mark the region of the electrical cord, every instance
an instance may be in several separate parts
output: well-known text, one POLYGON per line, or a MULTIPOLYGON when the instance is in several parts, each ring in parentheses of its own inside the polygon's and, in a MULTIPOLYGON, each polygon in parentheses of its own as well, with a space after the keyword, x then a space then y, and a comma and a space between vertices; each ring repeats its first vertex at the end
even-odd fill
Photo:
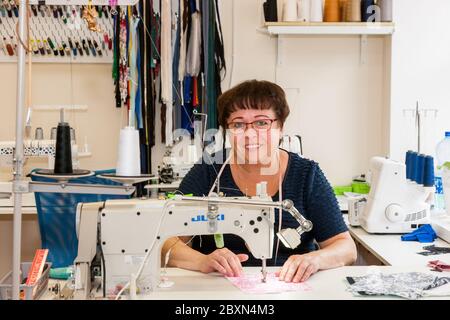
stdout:
MULTIPOLYGON (((136 275, 136 281, 138 280, 148 259, 150 255, 153 250, 157 240, 157 238, 155 237, 141 264, 136 275)), ((167 207, 170 202, 168 200, 163 207, 163 212, 159 221, 157 229, 157 233, 159 233, 165 216, 167 211, 167 207)), ((119 292, 116 296, 115 300, 118 300, 126 289, 130 286, 131 282, 130 280, 119 292)))

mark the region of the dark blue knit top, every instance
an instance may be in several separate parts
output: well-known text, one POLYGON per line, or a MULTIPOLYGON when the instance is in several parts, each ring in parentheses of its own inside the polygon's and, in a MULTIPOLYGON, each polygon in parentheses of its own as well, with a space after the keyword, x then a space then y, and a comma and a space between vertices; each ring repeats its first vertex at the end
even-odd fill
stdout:
MULTIPOLYGON (((321 242, 348 230, 341 214, 336 198, 330 185, 319 166, 316 162, 302 158, 297 154, 289 153, 289 160, 282 184, 282 193, 283 199, 289 199, 293 201, 295 206, 304 217, 312 221, 313 225, 312 231, 302 234, 302 244, 294 250, 286 248, 280 241, 277 260, 275 264, 275 254, 277 239, 275 235, 273 258, 267 261, 268 265, 282 265, 290 255, 306 253, 317 249, 317 242, 321 242)), ((222 164, 203 164, 195 164, 182 181, 179 190, 183 193, 193 193, 195 197, 207 195, 214 182, 222 164)), ((254 259, 247 249, 244 240, 236 235, 226 234, 224 238, 225 247, 235 253, 245 253, 249 255, 249 260, 243 263, 244 266, 257 266, 261 264, 260 260, 254 259)), ((220 179, 220 191, 229 197, 244 196, 234 181, 231 172, 230 165, 226 165, 220 179)), ((209 254, 217 249, 213 236, 203 236, 193 239, 193 248, 205 254, 209 254)), ((299 223, 287 212, 283 211, 282 228, 297 228, 299 223)), ((279 221, 277 209, 275 212, 275 230, 277 233, 279 221)), ((279 192, 271 198, 275 201, 279 200, 279 192)))

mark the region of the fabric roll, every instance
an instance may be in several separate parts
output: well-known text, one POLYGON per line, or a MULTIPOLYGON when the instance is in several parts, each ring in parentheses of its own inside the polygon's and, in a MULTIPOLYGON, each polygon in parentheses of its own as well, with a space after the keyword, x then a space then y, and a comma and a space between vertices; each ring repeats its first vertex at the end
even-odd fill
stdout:
POLYGON ((346 21, 351 22, 361 22, 361 0, 348 0, 347 3, 347 17, 346 21))
POLYGON ((284 0, 283 11, 283 21, 286 22, 290 22, 297 21, 297 0, 284 0))
POLYGON ((381 12, 381 21, 384 22, 392 22, 393 20, 393 1, 391 0, 378 0, 378 4, 380 8, 381 12))
POLYGON ((299 21, 304 22, 308 22, 310 21, 311 7, 311 0, 297 0, 298 20, 299 21))
POLYGON ((339 0, 325 0, 324 19, 325 22, 340 22, 340 15, 339 0))
POLYGON ((361 0, 361 21, 364 22, 373 22, 375 21, 374 14, 376 13, 374 9, 374 4, 375 6, 374 0, 361 0))
POLYGON ((323 1, 321 0, 311 0, 310 9, 310 21, 313 22, 323 22, 323 1))

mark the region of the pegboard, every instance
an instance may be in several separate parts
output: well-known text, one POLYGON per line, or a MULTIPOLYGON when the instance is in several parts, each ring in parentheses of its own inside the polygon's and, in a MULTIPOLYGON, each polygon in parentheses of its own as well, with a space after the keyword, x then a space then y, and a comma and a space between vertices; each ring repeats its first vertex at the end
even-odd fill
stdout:
MULTIPOLYGON (((29 46, 32 51, 32 61, 40 63, 112 63, 113 57, 113 35, 114 21, 112 13, 116 10, 106 5, 99 5, 95 6, 98 14, 97 21, 98 26, 101 31, 97 32, 89 30, 86 21, 82 18, 84 6, 76 5, 30 5, 30 41, 29 46)), ((0 62, 17 62, 17 47, 19 43, 16 34, 19 10, 13 1, 3 0, 0 4, 0 62)))

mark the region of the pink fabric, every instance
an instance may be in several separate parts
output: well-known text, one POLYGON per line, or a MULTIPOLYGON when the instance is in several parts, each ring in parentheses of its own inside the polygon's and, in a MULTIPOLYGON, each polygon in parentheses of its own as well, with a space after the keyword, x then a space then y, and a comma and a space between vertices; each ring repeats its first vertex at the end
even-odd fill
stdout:
POLYGON ((279 293, 293 291, 310 291, 311 287, 305 283, 287 283, 283 281, 279 281, 275 274, 276 273, 268 273, 265 284, 262 281, 262 274, 245 274, 239 277, 226 277, 230 282, 242 291, 246 293, 254 294, 258 294, 279 293))
POLYGON ((446 271, 450 271, 450 265, 447 264, 441 261, 437 260, 433 261, 429 261, 428 266, 432 268, 432 270, 437 271, 441 271, 439 272, 446 271))

